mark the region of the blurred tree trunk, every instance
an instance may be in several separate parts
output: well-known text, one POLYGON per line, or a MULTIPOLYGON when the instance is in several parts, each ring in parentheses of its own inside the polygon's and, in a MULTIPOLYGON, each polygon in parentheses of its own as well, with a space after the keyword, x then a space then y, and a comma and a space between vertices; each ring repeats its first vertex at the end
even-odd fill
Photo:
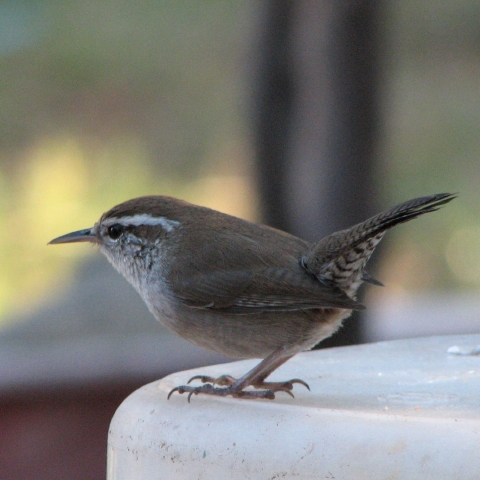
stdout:
MULTIPOLYGON (((264 9, 257 55, 254 101, 255 128, 261 208, 264 222, 312 241, 365 219, 371 214, 375 203, 373 170, 377 121, 377 70, 379 1, 294 0, 266 0, 263 5, 264 9)), ((321 345, 358 343, 361 339, 361 323, 356 319, 347 321, 341 332, 321 345)))

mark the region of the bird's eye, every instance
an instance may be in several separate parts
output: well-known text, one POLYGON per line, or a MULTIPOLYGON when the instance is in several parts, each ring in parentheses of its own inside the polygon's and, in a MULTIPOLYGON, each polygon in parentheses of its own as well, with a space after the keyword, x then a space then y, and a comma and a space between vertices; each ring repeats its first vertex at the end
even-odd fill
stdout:
POLYGON ((108 236, 113 240, 115 240, 119 238, 123 232, 124 231, 124 227, 118 224, 114 224, 109 227, 108 226, 107 232, 108 236))

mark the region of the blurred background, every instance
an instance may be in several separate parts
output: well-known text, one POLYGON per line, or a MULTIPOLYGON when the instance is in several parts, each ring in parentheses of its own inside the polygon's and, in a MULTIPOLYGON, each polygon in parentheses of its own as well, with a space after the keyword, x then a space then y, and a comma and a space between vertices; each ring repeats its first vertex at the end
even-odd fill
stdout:
POLYGON ((480 169, 480 3, 472 0, 328 1, 151 1, 5 1, 0 3, 0 381, 0 477, 7 479, 64 479, 104 478, 108 424, 118 404, 134 389, 173 371, 228 360, 195 348, 164 330, 152 317, 134 291, 94 249, 85 245, 45 246, 50 239, 94 224, 102 213, 123 200, 146 194, 166 194, 281 228, 313 241, 409 198, 446 191, 459 193, 459 198, 439 212, 399 227, 388 234, 369 269, 387 288, 365 287, 360 294, 368 309, 363 317, 350 320, 332 345, 436 334, 479 332, 480 228, 478 184, 480 169))

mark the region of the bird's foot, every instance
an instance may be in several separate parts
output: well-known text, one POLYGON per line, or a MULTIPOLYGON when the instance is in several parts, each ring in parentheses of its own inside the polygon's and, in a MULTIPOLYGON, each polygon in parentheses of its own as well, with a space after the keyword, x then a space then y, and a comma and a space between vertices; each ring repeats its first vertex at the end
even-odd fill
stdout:
POLYGON ((294 379, 283 382, 267 382, 261 381, 249 384, 257 390, 244 390, 248 386, 242 383, 230 375, 223 375, 217 378, 206 376, 198 375, 191 378, 188 383, 194 380, 200 380, 204 385, 196 387, 185 385, 174 388, 169 392, 168 399, 175 391, 181 394, 188 393, 189 403, 192 395, 203 394, 221 396, 231 396, 236 398, 255 399, 275 399, 275 392, 284 392, 294 397, 291 391, 295 383, 303 385, 309 390, 310 389, 307 383, 299 379, 294 379), (214 386, 218 384, 221 388, 214 386))

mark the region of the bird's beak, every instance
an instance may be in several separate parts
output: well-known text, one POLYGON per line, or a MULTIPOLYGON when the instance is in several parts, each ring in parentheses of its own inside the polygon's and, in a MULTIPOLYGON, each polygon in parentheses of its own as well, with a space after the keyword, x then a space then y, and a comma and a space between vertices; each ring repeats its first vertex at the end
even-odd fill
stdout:
POLYGON ((100 243, 98 238, 93 232, 93 228, 73 232, 56 238, 50 241, 48 244, 59 244, 64 243, 83 242, 100 243))

